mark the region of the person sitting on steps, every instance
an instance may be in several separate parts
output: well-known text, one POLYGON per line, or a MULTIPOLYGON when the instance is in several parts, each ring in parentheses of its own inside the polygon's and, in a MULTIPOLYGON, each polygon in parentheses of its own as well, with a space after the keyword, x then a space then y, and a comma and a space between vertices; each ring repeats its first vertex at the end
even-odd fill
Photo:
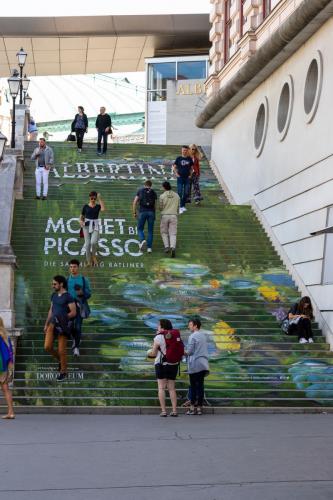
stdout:
POLYGON ((301 344, 310 343, 314 343, 311 322, 314 318, 312 305, 311 300, 308 296, 303 296, 299 302, 294 304, 290 309, 288 313, 289 326, 288 329, 288 335, 298 335, 299 343, 301 344))
POLYGON ((105 205, 99 193, 93 191, 89 193, 89 203, 83 206, 80 218, 80 223, 83 230, 85 243, 86 259, 87 265, 97 266, 98 263, 96 255, 99 236, 99 215, 100 211, 105 212, 105 205))

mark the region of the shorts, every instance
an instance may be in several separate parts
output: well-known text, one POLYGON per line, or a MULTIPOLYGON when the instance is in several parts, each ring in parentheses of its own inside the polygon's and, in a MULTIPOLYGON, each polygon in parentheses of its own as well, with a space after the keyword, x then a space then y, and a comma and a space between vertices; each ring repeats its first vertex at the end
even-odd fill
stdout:
POLYGON ((63 317, 52 316, 51 321, 50 319, 50 324, 53 324, 54 328, 54 334, 55 336, 60 335, 64 335, 68 337, 69 338, 72 334, 74 322, 73 321, 63 317))
POLYGON ((162 365, 164 364, 156 364, 155 366, 155 370, 156 378, 158 379, 162 379, 175 380, 177 376, 179 368, 179 364, 171 364, 173 365, 168 364, 162 365))

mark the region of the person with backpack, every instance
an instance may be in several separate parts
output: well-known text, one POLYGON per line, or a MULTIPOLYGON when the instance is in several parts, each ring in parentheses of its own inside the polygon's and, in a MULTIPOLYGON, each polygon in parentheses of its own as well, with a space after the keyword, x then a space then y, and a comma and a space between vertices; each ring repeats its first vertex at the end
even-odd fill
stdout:
POLYGON ((155 208, 157 197, 156 193, 152 188, 152 182, 148 179, 144 184, 143 188, 139 189, 133 201, 132 207, 133 211, 133 216, 137 218, 137 226, 140 245, 140 250, 144 250, 147 245, 147 252, 152 253, 153 232, 155 219, 155 208), (144 231, 144 227, 147 221, 148 225, 148 236, 146 242, 144 231), (137 217, 137 205, 139 205, 139 213, 137 217))
POLYGON ((70 275, 67 281, 69 294, 74 298, 77 309, 77 314, 74 321, 73 338, 73 343, 72 347, 74 356, 78 357, 80 354, 79 350, 82 334, 82 321, 90 316, 90 310, 88 300, 91 296, 91 289, 89 279, 80 274, 79 273, 80 262, 76 259, 72 259, 69 264, 70 275))
POLYGON ((179 330, 173 328, 171 321, 167 319, 160 319, 157 334, 154 339, 153 347, 148 353, 148 358, 155 358, 155 372, 158 384, 158 395, 161 408, 160 417, 167 417, 165 397, 165 390, 168 389, 169 394, 172 405, 171 417, 178 417, 177 408, 177 396, 175 386, 175 382, 179 368, 179 364, 184 354, 184 345, 181 339, 179 330))
POLYGON ((6 331, 4 323, 2 318, 0 316, 0 383, 8 408, 8 413, 0 418, 5 419, 15 419, 15 415, 14 411, 13 404, 12 394, 9 388, 9 384, 13 381, 14 361, 13 348, 8 332, 6 331))
POLYGON ((204 377, 209 373, 208 350, 206 335, 200 331, 201 325, 200 319, 194 318, 189 321, 188 326, 191 333, 185 353, 188 360, 188 375, 189 373, 191 391, 190 392, 191 402, 189 410, 185 413, 188 415, 201 415, 204 397, 204 377))
POLYGON ((88 130, 88 120, 87 116, 84 112, 84 108, 82 106, 78 106, 78 112, 75 116, 73 121, 71 125, 71 132, 75 132, 76 136, 77 144, 77 150, 80 154, 82 151, 83 141, 84 135, 88 130))

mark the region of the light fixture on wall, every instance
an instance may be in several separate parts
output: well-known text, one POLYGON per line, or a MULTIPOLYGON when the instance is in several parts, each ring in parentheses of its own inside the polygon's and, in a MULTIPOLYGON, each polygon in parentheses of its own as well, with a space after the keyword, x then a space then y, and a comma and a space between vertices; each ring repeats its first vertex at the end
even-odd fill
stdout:
POLYGON ((3 134, 2 134, 0 130, 0 163, 3 159, 3 155, 5 147, 7 141, 7 137, 3 134))
POLYGON ((11 96, 13 101, 12 116, 11 142, 11 148, 15 148, 15 127, 16 123, 15 110, 15 104, 16 98, 20 90, 20 86, 21 82, 18 71, 14 68, 12 76, 8 79, 8 83, 11 96))

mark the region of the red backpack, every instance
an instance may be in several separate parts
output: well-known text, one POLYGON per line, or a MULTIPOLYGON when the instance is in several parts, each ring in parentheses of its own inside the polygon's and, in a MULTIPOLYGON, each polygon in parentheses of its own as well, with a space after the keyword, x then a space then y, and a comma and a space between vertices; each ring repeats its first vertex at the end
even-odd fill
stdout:
POLYGON ((166 330, 160 333, 164 336, 166 347, 166 353, 162 357, 162 362, 170 363, 175 364, 181 361, 184 354, 184 345, 182 340, 180 334, 179 330, 174 329, 172 330, 166 330))

